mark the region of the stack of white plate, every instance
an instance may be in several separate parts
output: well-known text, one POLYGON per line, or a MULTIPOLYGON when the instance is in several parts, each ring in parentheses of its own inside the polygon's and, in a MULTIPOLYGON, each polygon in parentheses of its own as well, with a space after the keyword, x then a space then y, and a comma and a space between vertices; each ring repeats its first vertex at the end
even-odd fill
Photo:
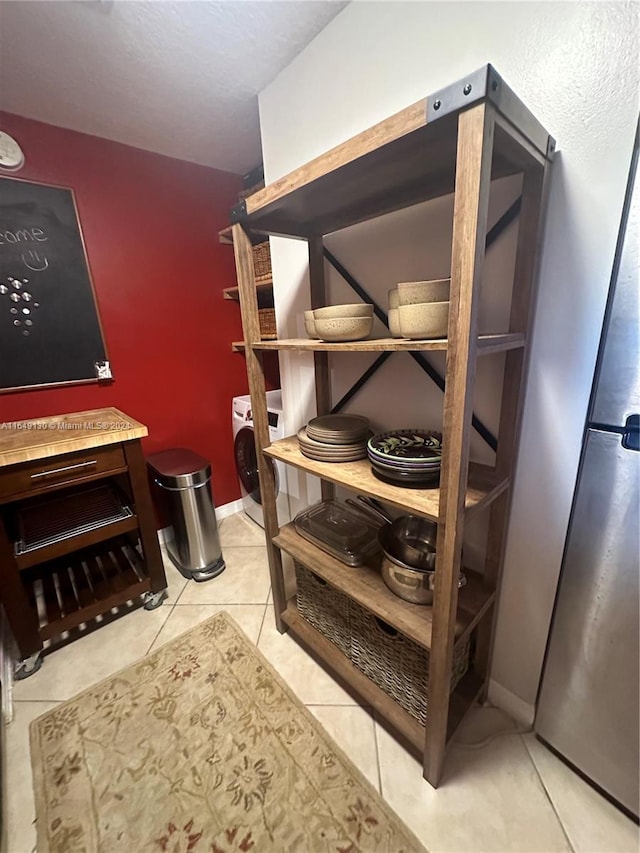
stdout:
POLYGON ((313 419, 304 427, 299 430, 297 435, 301 453, 307 457, 317 461, 330 462, 348 462, 363 459, 367 457, 366 443, 370 435, 368 419, 357 415, 325 415, 313 419))

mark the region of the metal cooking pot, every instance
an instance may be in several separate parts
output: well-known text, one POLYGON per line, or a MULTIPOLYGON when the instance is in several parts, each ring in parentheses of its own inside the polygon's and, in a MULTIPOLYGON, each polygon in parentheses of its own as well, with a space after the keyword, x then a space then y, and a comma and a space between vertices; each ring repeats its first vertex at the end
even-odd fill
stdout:
POLYGON ((394 520, 390 518, 377 502, 359 495, 357 503, 348 499, 347 503, 362 511, 375 515, 378 520, 384 523, 378 533, 378 540, 382 549, 391 559, 409 567, 426 571, 435 571, 435 563, 437 526, 435 522, 419 516, 403 515, 394 520))
POLYGON ((407 515, 400 517, 381 528, 378 533, 378 540, 383 550, 390 557, 412 568, 430 572, 435 571, 437 524, 430 520, 416 516, 407 515))
MULTIPOLYGON (((418 604, 432 604, 435 584, 435 567, 437 524, 425 518, 408 515, 392 520, 375 500, 358 496, 359 504, 347 498, 347 503, 374 516, 383 523, 378 532, 378 540, 383 552, 382 576, 385 583, 392 592, 407 601, 418 604)), ((459 590, 466 584, 466 577, 460 572, 458 583, 459 590)))
MULTIPOLYGON (((392 592, 404 600, 417 604, 433 604, 435 582, 435 571, 423 571, 402 565, 389 558, 387 554, 383 554, 382 569, 382 577, 385 583, 392 592)), ((458 580, 458 590, 466 584, 466 577, 460 572, 458 580)))

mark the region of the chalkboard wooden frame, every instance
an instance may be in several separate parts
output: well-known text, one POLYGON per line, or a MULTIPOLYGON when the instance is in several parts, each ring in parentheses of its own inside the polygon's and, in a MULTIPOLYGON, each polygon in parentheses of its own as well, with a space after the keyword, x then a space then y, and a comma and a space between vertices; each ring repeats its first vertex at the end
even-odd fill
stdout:
MULTIPOLYGON (((99 383, 95 363, 109 361, 108 353, 92 274, 73 188, 7 176, 0 176, 0 394, 73 385, 99 383), (47 243, 52 240, 47 249, 64 253, 62 259, 55 257, 53 267, 43 253, 45 267, 23 269, 18 260, 22 239, 30 261, 41 243, 47 243), (8 224, 8 211, 18 217, 17 226, 8 224), (18 278, 14 270, 19 269, 31 278, 18 278), (25 227, 25 222, 37 222, 37 226, 25 227), (38 295, 38 286, 50 299, 38 295)), ((24 265, 28 264, 23 251, 20 255, 24 265)))

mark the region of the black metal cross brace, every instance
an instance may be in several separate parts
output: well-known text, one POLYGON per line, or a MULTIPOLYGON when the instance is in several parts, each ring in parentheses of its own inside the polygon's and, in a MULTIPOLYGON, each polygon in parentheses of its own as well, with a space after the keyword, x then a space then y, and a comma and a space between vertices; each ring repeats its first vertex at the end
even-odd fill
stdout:
MULTIPOLYGON (((331 252, 325 246, 324 255, 328 261, 359 296, 365 302, 373 305, 375 315, 388 327, 388 316, 353 276, 331 252)), ((356 395, 359 391, 389 357, 393 352, 384 352, 377 358, 336 404, 332 407, 332 413, 340 411, 352 397, 356 395)), ((520 212, 522 199, 520 196, 486 234, 485 250, 489 248, 504 231, 518 216, 520 212)), ((445 379, 427 360, 420 352, 410 351, 409 354, 439 388, 443 393, 445 390, 445 379)), ((497 440, 488 428, 476 416, 472 414, 472 425, 492 450, 497 450, 497 440)))

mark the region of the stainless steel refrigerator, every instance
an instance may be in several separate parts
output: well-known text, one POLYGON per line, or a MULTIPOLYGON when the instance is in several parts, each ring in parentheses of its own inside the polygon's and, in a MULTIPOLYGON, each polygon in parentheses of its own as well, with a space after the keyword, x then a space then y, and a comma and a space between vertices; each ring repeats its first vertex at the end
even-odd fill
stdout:
POLYGON ((535 721, 536 735, 636 818, 639 811, 639 577, 640 571, 639 494, 640 472, 640 384, 638 228, 640 224, 637 187, 638 137, 637 132, 593 388, 579 471, 535 721))

